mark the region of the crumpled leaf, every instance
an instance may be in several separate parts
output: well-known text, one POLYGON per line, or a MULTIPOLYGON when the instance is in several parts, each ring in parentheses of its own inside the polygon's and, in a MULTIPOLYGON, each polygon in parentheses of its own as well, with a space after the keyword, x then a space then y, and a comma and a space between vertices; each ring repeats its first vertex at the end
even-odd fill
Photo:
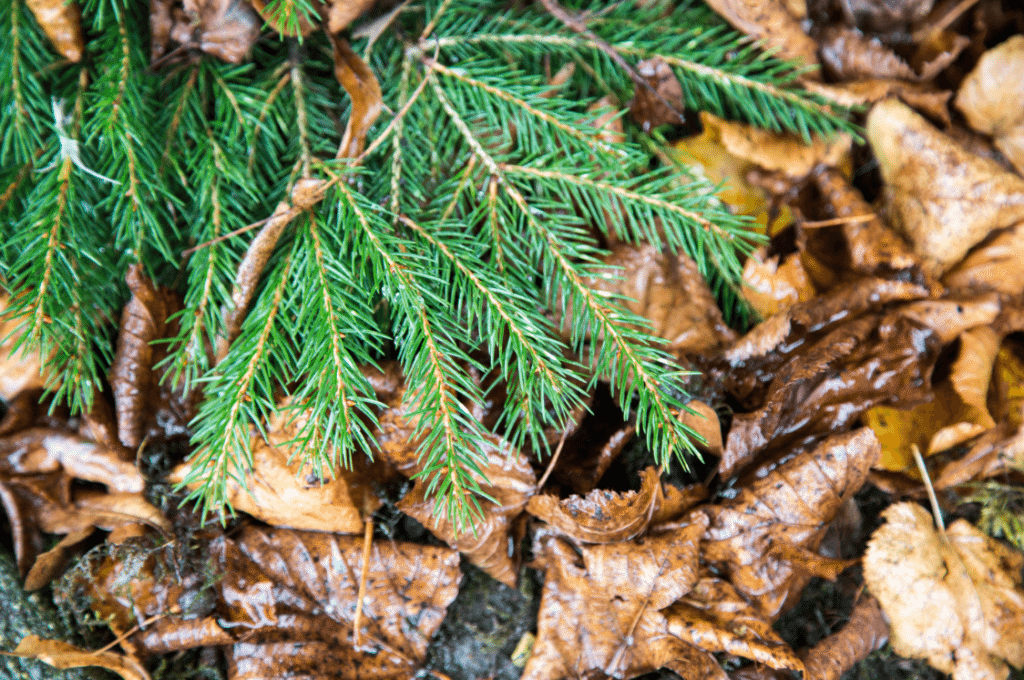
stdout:
POLYGON ((1015 35, 983 54, 974 69, 964 80, 954 102, 975 130, 992 136, 994 144, 1013 164, 1019 172, 1024 173, 1024 80, 1018 76, 1024 71, 1024 35, 1015 35))
POLYGON ((684 107, 681 85, 668 63, 659 57, 639 61, 636 65, 636 71, 647 83, 651 89, 637 86, 633 99, 630 103, 630 116, 646 132, 663 125, 669 124, 676 125, 684 122, 682 114, 684 107))
POLYGON ((418 476, 413 487, 398 503, 398 509, 417 520, 436 536, 467 556, 471 562, 497 580, 511 587, 516 587, 519 568, 519 544, 525 532, 525 516, 523 512, 528 500, 536 492, 536 476, 526 457, 503 440, 493 434, 489 439, 491 446, 485 451, 486 459, 480 466, 481 476, 477 476, 481 491, 493 500, 480 499, 483 518, 475 523, 472 529, 457 526, 449 517, 437 513, 437 495, 427 495, 430 480, 418 476))
POLYGON ((196 48, 230 63, 241 63, 247 56, 258 37, 262 21, 250 5, 242 0, 182 0, 180 8, 157 2, 151 6, 151 24, 154 28, 153 56, 157 59, 164 55, 171 39, 185 47, 196 48), (168 16, 171 20, 171 28, 167 29, 168 16))
MULTIPOLYGON (((919 260, 904 241, 875 215, 868 219, 856 219, 837 227, 845 243, 840 264, 841 268, 862 274, 890 278, 904 276, 927 285, 931 283, 928 279, 919 260)), ((824 217, 861 217, 874 214, 874 210, 843 174, 832 168, 820 166, 810 175, 822 196, 823 203, 829 207, 824 217)))
POLYGON ((880 458, 880 445, 870 429, 862 428, 854 432, 830 436, 815 448, 785 462, 766 476, 742 488, 734 499, 719 504, 700 506, 710 520, 703 545, 703 558, 719 568, 740 594, 752 602, 767 619, 774 620, 799 597, 799 593, 811 577, 808 568, 829 524, 847 500, 862 487, 871 468, 880 458), (805 564, 797 568, 787 556, 795 553, 790 548, 804 551, 805 564))
POLYGON ((803 82, 803 88, 838 104, 849 107, 875 103, 894 97, 899 99, 910 106, 945 124, 949 124, 950 120, 947 103, 954 93, 948 90, 936 89, 934 85, 893 79, 880 78, 831 84, 808 81, 803 82))
MULTIPOLYGON (((382 483, 395 473, 386 470, 383 462, 371 463, 364 454, 358 452, 352 456, 352 467, 345 467, 340 462, 332 467, 303 461, 301 447, 293 441, 303 427, 305 415, 301 412, 295 417, 283 404, 266 425, 267 439, 254 431, 251 436, 252 464, 247 472, 243 485, 233 478, 227 481, 227 499, 234 509, 247 513, 273 526, 338 533, 362 533, 364 526, 363 518, 377 509, 381 503, 371 487, 371 480, 382 483)), ((187 461, 173 469, 167 480, 172 483, 180 483, 187 479, 192 465, 187 461)))
POLYGON ((630 677, 658 669, 680 654, 687 645, 668 631, 668 620, 662 611, 690 590, 697 581, 697 559, 699 539, 707 524, 707 518, 698 512, 691 515, 688 523, 672 531, 631 541, 576 548, 564 538, 545 536, 537 552, 546 569, 536 642, 521 677, 531 680, 593 677, 592 673, 603 673, 617 678, 630 677))
POLYGON ((51 472, 63 469, 70 475, 80 479, 102 483, 112 490, 127 493, 139 493, 145 488, 145 479, 132 463, 124 461, 115 453, 96 443, 75 435, 45 428, 31 428, 0 440, 0 475, 25 475, 51 472))
POLYGON ((766 318, 790 308, 795 303, 809 300, 814 297, 815 291, 799 256, 789 256, 780 264, 781 255, 767 256, 767 247, 762 247, 750 255, 744 266, 743 275, 744 286, 741 291, 743 297, 760 316, 766 318))
MULTIPOLYGON (((621 267, 621 271, 602 270, 602 274, 587 279, 587 285, 597 291, 625 295, 628 299, 622 302, 629 310, 650 321, 652 334, 667 340, 668 350, 680 355, 712 350, 734 339, 734 332, 725 324, 712 294, 694 262, 684 254, 668 255, 648 244, 636 245, 623 244, 614 247, 611 254, 603 259, 603 264, 621 267)), ((566 331, 571 327, 572 312, 570 308, 564 316, 563 327, 566 331)))
POLYGON ((783 59, 793 60, 806 66, 817 65, 817 43, 803 31, 799 19, 791 14, 782 0, 711 0, 708 4, 721 15, 736 29, 762 42, 765 48, 774 51, 775 55, 783 59))
POLYGON ((701 119, 703 125, 712 127, 725 148, 732 154, 768 170, 779 171, 791 178, 798 179, 806 176, 817 166, 823 164, 830 167, 839 167, 847 163, 846 158, 851 151, 852 137, 845 132, 828 139, 815 137, 809 145, 798 135, 772 132, 743 123, 727 121, 702 112, 701 119))
POLYGON ((71 62, 80 62, 84 49, 83 35, 81 25, 81 10, 76 0, 26 0, 27 5, 46 34, 56 51, 71 62))
POLYGON ((857 663, 864 659, 871 653, 883 647, 889 638, 889 627, 876 599, 872 597, 866 597, 856 604, 843 628, 827 637, 802 654, 806 669, 805 680, 838 680, 857 663))
POLYGON ((526 506, 527 512, 544 521, 558 532, 578 542, 587 543, 611 543, 632 539, 644 532, 651 522, 658 505, 658 489, 661 484, 657 468, 649 466, 641 474, 641 490, 621 493, 596 489, 583 497, 573 496, 560 500, 551 495, 541 494, 532 496, 526 506))
POLYGON ((941 274, 963 259, 970 248, 981 241, 990 233, 1024 219, 1024 178, 1006 171, 994 162, 968 153, 903 104, 891 99, 875 105, 867 118, 867 135, 880 164, 890 214, 896 227, 901 230, 934 273, 941 274))
POLYGON ((752 462, 764 451, 780 452, 800 438, 844 431, 864 412, 875 406, 888 404, 913 405, 929 398, 929 378, 940 348, 933 332, 905 319, 891 315, 864 315, 839 326, 775 371, 763 407, 734 417, 719 468, 720 475, 729 476, 752 462))
POLYGON ((981 295, 958 299, 925 300, 906 303, 896 309, 901 316, 915 321, 933 330, 943 344, 951 342, 961 335, 964 331, 981 326, 986 326, 994 322, 1000 311, 1000 303, 996 295, 981 295))
POLYGON ((910 80, 918 80, 918 74, 890 48, 886 46, 876 37, 869 37, 856 29, 838 25, 827 26, 822 36, 820 54, 823 65, 829 69, 834 78, 842 80, 854 80, 870 78, 894 78, 910 80))
POLYGON ((911 446, 917 446, 923 454, 929 455, 946 450, 968 441, 995 426, 995 422, 987 408, 987 396, 993 363, 999 348, 999 338, 989 326, 983 326, 961 333, 961 353, 952 367, 948 378, 935 385, 933 401, 908 410, 899 410, 889 407, 877 407, 864 414, 864 423, 873 429, 881 442, 883 452, 880 466, 884 469, 898 472, 911 470, 915 464, 911 446))
POLYGON ((864 559, 864 579, 890 620, 891 645, 902 656, 924 658, 935 668, 959 678, 1007 678, 1007 663, 1019 668, 1024 665, 1024 591, 1021 573, 1024 562, 1022 554, 989 537, 960 518, 942 534, 934 529, 931 515, 917 504, 904 502, 890 506, 882 514, 887 521, 871 538, 864 559))
POLYGON ((1020 222, 1007 229, 997 233, 969 253, 965 259, 946 273, 942 280, 949 289, 975 292, 990 290, 1013 296, 1024 295, 1024 277, 1019 276, 1020 263, 1024 260, 1024 222, 1020 222))
POLYGON ((84 649, 62 640, 54 640, 42 639, 35 635, 29 635, 24 638, 12 652, 2 652, 14 656, 37 659, 55 668, 63 670, 84 667, 101 667, 116 673, 125 680, 150 680, 150 676, 143 665, 137 660, 125 655, 110 651, 96 652, 84 649))
POLYGON ((445 617, 446 609, 457 593, 460 576, 457 552, 444 548, 391 541, 376 541, 371 547, 361 619, 361 648, 352 647, 352 633, 363 561, 363 538, 246 526, 232 538, 219 537, 207 544, 209 573, 177 575, 173 566, 159 562, 160 552, 138 553, 138 549, 121 548, 80 579, 77 585, 93 598, 93 608, 117 631, 126 631, 140 619, 166 615, 130 637, 128 642, 150 653, 208 645, 242 644, 233 651, 236 678, 289 677, 308 669, 309 659, 319 657, 318 671, 334 678, 410 678, 425 659, 427 645, 445 617), (191 615, 165 616, 175 610, 182 614, 191 607, 191 615))

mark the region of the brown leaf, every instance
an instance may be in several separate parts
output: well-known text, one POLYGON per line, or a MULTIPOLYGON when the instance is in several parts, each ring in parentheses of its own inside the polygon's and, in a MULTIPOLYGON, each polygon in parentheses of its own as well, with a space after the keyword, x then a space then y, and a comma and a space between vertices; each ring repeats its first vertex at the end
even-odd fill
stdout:
POLYGON ((948 125, 950 121, 947 103, 953 92, 936 89, 933 85, 890 79, 870 79, 872 80, 855 81, 838 84, 828 84, 806 81, 802 84, 807 90, 843 106, 855 106, 875 103, 891 97, 895 97, 923 113, 948 125))
MULTIPOLYGON (((368 131, 380 114, 382 107, 382 93, 375 75, 368 65, 353 51, 345 38, 332 38, 336 78, 350 96, 352 103, 352 107, 343 138, 337 153, 337 158, 357 158, 363 151, 368 131)), ((351 4, 343 0, 336 0, 330 19, 331 33, 341 29, 333 28, 335 19, 334 10, 340 6, 351 4)))
POLYGON ((781 255, 767 256, 767 247, 762 247, 750 255, 744 266, 743 275, 744 286, 741 291, 744 298, 762 318, 767 318, 789 309, 795 303, 809 300, 814 297, 815 291, 798 256, 790 256, 780 265, 781 255))
POLYGON ((590 543, 610 543, 632 539, 644 532, 650 524, 658 504, 658 490, 661 484, 657 469, 651 465, 641 473, 642 485, 640 490, 621 493, 604 490, 594 490, 585 497, 573 496, 559 501, 556 497, 545 494, 533 495, 526 506, 527 512, 548 523, 552 528, 577 542, 590 543))
POLYGON ((63 572, 79 544, 91 536, 96 531, 94 527, 90 526, 67 534, 57 545, 37 557, 25 578, 24 587, 25 591, 29 592, 39 589, 48 585, 63 572))
POLYGON ((436 495, 427 496, 430 479, 418 477, 413 488, 398 503, 398 509, 417 520, 436 536, 467 556, 471 562, 497 580, 511 587, 516 587, 519 568, 519 544, 525 532, 525 517, 522 513, 529 498, 536 492, 536 476, 527 459, 503 440, 493 435, 488 438, 490 445, 486 450, 486 460, 479 465, 482 476, 475 475, 482 492, 495 500, 479 499, 483 517, 470 529, 458 526, 448 517, 437 513, 438 500, 436 495))
MULTIPOLYGON (((7 309, 9 297, 6 293, 0 293, 0 399, 9 402, 23 391, 38 391, 45 387, 52 376, 43 373, 39 345, 27 341, 18 352, 10 352, 16 344, 23 341, 23 334, 17 332, 20 321, 9 317, 5 314, 7 309)), ((55 388, 60 383, 55 383, 50 386, 55 388)))
POLYGON ((882 512, 887 522, 873 534, 864 559, 864 579, 891 622, 891 645, 902 656, 924 658, 935 668, 959 678, 1005 678, 1008 674, 1007 663, 1017 667, 1024 666, 1024 595, 1021 572, 1024 555, 983 534, 961 518, 943 534, 935 531, 930 514, 915 503, 898 503, 882 512))
POLYGON ((876 216, 872 207, 864 200, 859 191, 852 186, 843 174, 834 169, 821 167, 812 174, 812 178, 828 208, 826 215, 830 217, 854 217, 873 216, 868 220, 859 219, 848 222, 839 227, 845 244, 845 256, 842 267, 864 275, 894 278, 901 275, 930 286, 931 282, 924 271, 921 263, 905 242, 876 216))
POLYGON ((890 78, 916 80, 918 76, 911 67, 890 48, 882 44, 878 37, 868 37, 856 29, 833 25, 826 28, 821 40, 821 48, 820 52, 823 65, 829 69, 834 78, 841 80, 854 80, 872 78, 890 78))
POLYGON ((867 135, 880 164, 890 213, 894 221, 934 273, 941 274, 960 261, 972 246, 980 242, 990 233, 1024 219, 1024 179, 1003 169, 994 162, 969 154, 907 107, 893 99, 875 105, 868 117, 867 135))
POLYGON ((27 5, 46 34, 56 51, 71 62, 80 62, 84 49, 83 35, 81 25, 81 13, 78 3, 73 0, 26 0, 27 5))
MULTIPOLYGON (((803 663, 773 629, 771 623, 727 581, 705 570, 694 588, 666 611, 669 631, 705 653, 709 660, 712 653, 725 653, 754 661, 779 670, 804 671, 803 663)), ((684 677, 691 675, 684 672, 684 677)))
POLYGON ((184 609, 189 602, 205 603, 191 618, 164 617, 130 638, 149 653, 214 644, 242 644, 234 649, 237 677, 287 677, 307 669, 313 654, 321 654, 318 669, 330 678, 409 678, 424 661, 428 643, 444 619, 446 608, 456 596, 460 578, 458 553, 447 549, 390 541, 374 542, 367 565, 363 564, 363 538, 265 528, 243 527, 234 538, 216 538, 208 546, 211 573, 178 578, 174 568, 159 561, 161 553, 151 552, 141 561, 131 549, 123 549, 102 563, 79 584, 93 597, 93 608, 117 630, 129 629, 137 620, 184 609), (368 568, 361 620, 362 647, 352 647, 352 632, 362 569, 368 568), (212 586, 203 580, 216 575, 212 586))
POLYGON ((237 269, 230 303, 222 310, 223 320, 223 334, 217 339, 216 358, 218 362, 226 356, 232 343, 238 336, 266 264, 276 247, 277 243, 285 228, 299 213, 286 202, 282 201, 278 203, 273 213, 253 239, 237 269))
MULTIPOLYGON (((232 478, 227 484, 227 499, 234 509, 247 513, 273 526, 337 533, 362 533, 364 525, 363 513, 372 513, 381 504, 370 485, 373 478, 382 483, 389 476, 379 463, 374 466, 361 451, 353 455, 353 464, 349 469, 339 463, 334 466, 317 466, 303 459, 301 446, 293 442, 304 424, 305 414, 300 413, 293 418, 293 413, 279 405, 279 411, 267 424, 267 439, 254 432, 251 437, 252 462, 242 485, 232 478), (381 475, 370 474, 371 469, 381 475)), ((168 479, 171 483, 180 483, 186 479, 192 467, 187 461, 173 470, 168 479)))
POLYGON ((1024 35, 1014 35, 1004 42, 986 52, 963 82, 954 102, 975 130, 992 136, 996 147, 1011 161, 1020 173, 1024 172, 1024 79, 1017 76, 1024 71, 1024 35))
POLYGON ((166 294, 157 290, 143 272, 141 265, 133 264, 128 269, 125 278, 133 296, 123 309, 115 356, 111 368, 110 380, 115 399, 119 437, 122 444, 131 449, 137 449, 142 443, 144 435, 144 419, 149 410, 149 399, 155 389, 155 382, 152 368, 154 363, 152 342, 165 337, 166 320, 170 312, 166 294))
POLYGON ((25 475, 49 472, 63 469, 70 475, 81 479, 105 484, 112 490, 129 493, 139 493, 145 488, 145 480, 134 464, 124 461, 116 454, 96 443, 68 433, 42 428, 32 428, 0 440, 0 474, 10 474, 25 475))
POLYGON ((897 313, 906 318, 911 319, 933 330, 943 344, 951 342, 969 329, 992 324, 1000 313, 1000 303, 997 296, 992 294, 960 299, 926 300, 911 302, 897 307, 897 313))
POLYGON ((37 659, 61 670, 85 667, 99 667, 107 669, 119 675, 125 680, 150 680, 150 676, 143 665, 132 657, 109 651, 97 652, 86 650, 61 640, 47 640, 34 635, 29 635, 22 639, 13 652, 5 653, 14 656, 37 659))
POLYGON ((727 121, 703 112, 700 119, 705 126, 711 126, 720 138, 724 147, 733 155, 753 163, 767 170, 778 171, 791 178, 798 179, 806 176, 817 166, 821 164, 833 167, 841 166, 851 150, 852 138, 848 133, 839 134, 830 139, 815 137, 810 145, 797 135, 771 132, 742 123, 727 121))
MULTIPOLYGON (((619 272, 603 271, 601 275, 588 279, 587 284, 596 291, 625 295, 628 299, 623 302, 627 308, 651 322, 653 334, 667 341, 669 350, 677 354, 683 354, 707 351, 720 347, 735 338, 733 331, 726 326, 712 294, 692 259, 681 253, 671 257, 649 245, 623 245, 614 247, 611 254, 603 259, 603 264, 622 268, 619 272)), ((573 310, 569 309, 564 317, 563 332, 567 332, 570 327, 573 310)))
POLYGON ((737 415, 728 434, 724 453, 719 465, 720 475, 729 476, 752 462, 764 451, 780 452, 799 439, 845 431, 865 411, 879 405, 913 405, 930 398, 929 380, 940 346, 932 331, 900 317, 867 315, 843 324, 806 348, 804 352, 775 371, 764 405, 753 412, 737 415))
POLYGON ((330 34, 335 34, 347 27, 353 21, 373 6, 375 0, 331 0, 331 5, 328 11, 328 23, 327 27, 330 34))
POLYGON ((260 18, 244 0, 182 0, 183 11, 177 14, 170 34, 173 39, 184 46, 195 46, 205 52, 230 63, 241 63, 246 57, 259 36, 260 18))
POLYGON ((668 631, 669 621, 662 611, 690 590, 697 580, 698 540, 707 525, 707 518, 698 512, 691 515, 689 523, 672 531, 627 542, 576 548, 564 539, 548 535, 539 551, 546 570, 536 641, 522 677, 531 680, 594 677, 595 672, 618 677, 631 677, 660 668, 681 654, 687 645, 668 631))
POLYGON ((945 285, 952 290, 976 292, 989 290, 1016 296, 1024 295, 1024 277, 1019 276, 1020 263, 1024 260, 1024 222, 1020 222, 1007 229, 997 233, 969 253, 965 259, 946 273, 942 280, 945 285))
POLYGON ((870 654, 884 646, 889 636, 889 628, 876 599, 872 597, 864 597, 854 608, 847 622, 842 629, 828 636, 802 655, 806 668, 804 679, 809 680, 839 680, 841 676, 870 654))
POLYGON ((807 66, 817 65, 817 43, 804 32, 798 19, 792 15, 781 0, 711 0, 708 4, 738 30, 762 42, 765 48, 775 51, 775 55, 784 59, 790 59, 807 66))
POLYGON ((880 458, 880 445, 870 429, 863 428, 854 432, 831 436, 811 451, 807 451, 782 464, 766 476, 741 489, 735 499, 716 505, 701 506, 711 520, 703 546, 703 558, 723 571, 740 594, 755 604, 766 618, 773 620, 796 600, 810 576, 782 556, 785 552, 771 549, 774 543, 786 543, 793 547, 816 551, 830 523, 843 505, 865 482, 869 470, 880 458))
POLYGON ((171 42, 171 32, 175 23, 172 17, 172 7, 175 0, 150 0, 150 16, 151 62, 156 63, 166 54, 171 42))
POLYGON ((682 114, 684 108, 682 88, 670 65, 658 56, 654 58, 640 61, 636 65, 636 71, 646 81, 650 89, 636 85, 634 97, 630 104, 630 116, 646 133, 654 128, 668 124, 676 125, 684 122, 682 114))

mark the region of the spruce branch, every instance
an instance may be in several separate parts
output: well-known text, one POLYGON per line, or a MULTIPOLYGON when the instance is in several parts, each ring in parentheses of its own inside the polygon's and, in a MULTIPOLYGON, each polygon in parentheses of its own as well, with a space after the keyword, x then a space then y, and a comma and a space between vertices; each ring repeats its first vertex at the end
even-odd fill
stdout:
POLYGON ((110 366, 112 323, 128 294, 120 275, 136 262, 156 281, 177 285, 184 298, 161 369, 178 388, 205 394, 192 427, 191 489, 206 511, 220 510, 232 480, 244 487, 251 462, 251 440, 273 416, 292 416, 303 461, 333 469, 361 450, 372 454, 379 404, 364 371, 396 357, 406 380, 405 408, 415 423, 422 471, 442 513, 462 527, 480 510, 481 470, 494 433, 539 455, 585 404, 590 385, 604 379, 661 464, 688 456, 692 433, 678 418, 685 401, 684 374, 643 320, 628 311, 619 298, 594 291, 587 281, 617 272, 602 266, 602 242, 642 242, 690 256, 726 305, 735 295, 743 254, 755 244, 748 220, 728 213, 709 184, 669 166, 651 171, 656 140, 628 127, 622 140, 600 135, 586 104, 609 94, 625 102, 638 85, 633 63, 659 56, 678 76, 687 106, 806 136, 852 129, 841 113, 794 87, 796 70, 748 45, 706 9, 686 5, 664 20, 656 9, 617 2, 584 16, 450 0, 411 6, 386 17, 390 29, 367 42, 298 31, 315 14, 312 0, 274 0, 263 9, 290 37, 259 41, 246 64, 224 64, 184 47, 161 60, 154 74, 140 24, 148 13, 143 0, 87 0, 83 14, 89 37, 81 67, 61 62, 20 0, 0 7, 0 107, 0 207, 5 237, 0 253, 10 310, 59 376, 58 396, 85 410, 110 366), (498 381, 507 394, 492 433, 472 414, 489 396, 476 378, 498 381), (554 87, 542 75, 549 64, 578 66, 568 82, 554 87), (75 105, 70 124, 51 114, 52 100, 75 105), (301 201, 296 191, 317 189, 301 201))

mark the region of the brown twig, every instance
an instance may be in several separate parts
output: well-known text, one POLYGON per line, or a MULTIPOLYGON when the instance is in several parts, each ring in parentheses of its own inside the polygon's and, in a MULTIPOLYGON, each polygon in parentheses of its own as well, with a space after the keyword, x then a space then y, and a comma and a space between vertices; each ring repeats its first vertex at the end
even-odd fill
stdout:
POLYGON ((546 471, 537 485, 536 489, 541 489, 549 478, 558 460, 569 432, 570 428, 567 426, 563 431, 561 438, 553 456, 547 467, 546 471))
POLYGON ((363 602, 364 599, 369 568, 369 560, 371 552, 374 522, 371 516, 365 521, 362 566, 359 587, 357 597, 357 605, 353 623, 354 631, 354 646, 358 649, 360 642, 360 632, 363 602))

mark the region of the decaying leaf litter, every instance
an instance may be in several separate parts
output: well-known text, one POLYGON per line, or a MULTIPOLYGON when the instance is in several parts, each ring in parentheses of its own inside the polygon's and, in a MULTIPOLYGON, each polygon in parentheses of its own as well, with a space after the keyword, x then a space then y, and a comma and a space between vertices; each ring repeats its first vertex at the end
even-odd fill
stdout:
MULTIPOLYGON (((186 463, 169 469, 196 409, 197 393, 165 388, 160 343, 179 300, 132 269, 111 378, 113 404, 102 397, 80 418, 38 405, 44 382, 32 352, 4 362, 0 376, 8 408, 0 427, 0 490, 20 571, 32 589, 50 584, 66 603, 90 609, 118 638, 119 650, 95 654, 63 642, 26 636, 14 653, 67 667, 96 663, 134 680, 147 677, 154 655, 189 649, 219 650, 228 677, 408 677, 440 655, 429 648, 460 588, 460 559, 511 589, 544 575, 535 629, 521 631, 501 670, 533 678, 634 677, 666 667, 684 678, 802 674, 832 679, 884 644, 958 678, 1001 678, 1024 665, 1021 533, 992 540, 959 518, 947 527, 921 505, 926 495, 911 452, 922 451, 947 518, 972 514, 963 503, 984 479, 1019 486, 1023 470, 1024 285, 1020 284, 1024 191, 1020 170, 1024 14, 1002 3, 840 3, 714 2, 713 6, 742 31, 821 69, 804 74, 805 84, 841 103, 864 105, 867 153, 844 138, 810 145, 698 112, 702 133, 681 135, 666 163, 684 160, 724 186, 723 199, 755 216, 770 240, 746 261, 744 295, 761 319, 743 333, 726 326, 692 260, 644 246, 609 243, 606 263, 623 267, 621 280, 595 273, 593 290, 625 294, 684 366, 699 371, 691 381, 711 475, 680 486, 649 466, 628 492, 615 479, 634 433, 599 388, 566 432, 549 433, 561 453, 552 470, 496 435, 478 473, 486 522, 465 533, 437 513, 420 470, 411 389, 395 365, 363 368, 382 406, 370 451, 356 452, 351 470, 304 467, 291 447, 296 421, 284 419, 253 430, 254 465, 229 493, 239 515, 226 527, 204 524, 157 479, 187 480, 186 463), (817 576, 855 588, 859 568, 865 585, 850 616, 832 611, 834 635, 797 650, 772 627, 817 576), (869 484, 890 503, 862 555, 867 529, 853 498, 869 484), (418 543, 393 537, 399 525, 422 526, 418 543), (84 548, 99 544, 69 571, 64 569, 84 548)), ((153 60, 173 62, 192 49, 240 63, 259 34, 259 18, 245 2, 153 2, 153 60)), ((261 228, 227 315, 235 332, 276 237, 300 212, 316 208, 319 187, 304 187, 261 228)), ((374 80, 345 42, 334 43, 338 77, 358 105, 347 125, 342 155, 359 156, 374 114, 374 80)), ((639 88, 629 114, 644 128, 679 124, 680 90, 657 61, 635 65, 651 89, 639 88)), ((81 58, 83 36, 73 4, 29 3, 56 49, 70 62, 81 58)), ((330 32, 340 31, 366 7, 335 2, 324 11, 330 32)), ((473 417, 493 428, 496 405, 474 404, 473 417)), ((312 30, 277 25, 273 9, 255 7, 276 30, 312 30)), ((427 675, 458 677, 459 669, 434 666, 427 675)))

